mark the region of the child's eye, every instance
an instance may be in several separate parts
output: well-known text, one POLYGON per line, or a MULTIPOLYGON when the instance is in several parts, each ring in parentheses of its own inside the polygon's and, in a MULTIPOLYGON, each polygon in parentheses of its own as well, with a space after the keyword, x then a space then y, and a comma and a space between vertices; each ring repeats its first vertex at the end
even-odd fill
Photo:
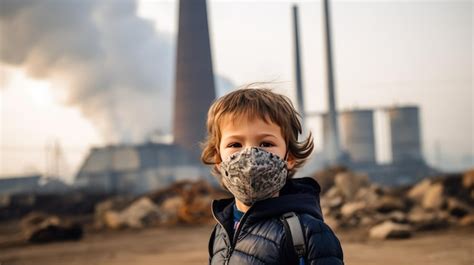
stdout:
POLYGON ((260 147, 272 147, 275 145, 273 143, 269 142, 262 142, 260 145, 260 147))
POLYGON ((226 146, 229 148, 239 148, 243 146, 239 143, 231 143, 226 146))

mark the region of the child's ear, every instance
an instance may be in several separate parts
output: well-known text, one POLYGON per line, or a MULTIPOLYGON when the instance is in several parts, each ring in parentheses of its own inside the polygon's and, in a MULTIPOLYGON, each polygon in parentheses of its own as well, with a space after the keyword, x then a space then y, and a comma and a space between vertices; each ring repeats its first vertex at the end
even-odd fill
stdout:
POLYGON ((296 160, 292 154, 290 153, 289 153, 287 158, 287 162, 288 168, 289 170, 293 169, 293 168, 296 164, 296 160))

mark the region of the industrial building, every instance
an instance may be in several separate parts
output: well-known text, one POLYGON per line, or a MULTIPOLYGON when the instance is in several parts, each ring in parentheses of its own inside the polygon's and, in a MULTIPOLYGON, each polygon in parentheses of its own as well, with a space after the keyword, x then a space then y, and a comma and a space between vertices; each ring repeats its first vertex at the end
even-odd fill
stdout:
POLYGON ((28 176, 20 176, 5 178, 0 178, 0 195, 16 194, 27 193, 33 193, 39 189, 41 176, 39 175, 30 175, 28 176))
POLYGON ((100 148, 93 148, 76 176, 75 186, 80 189, 84 189, 90 192, 123 193, 140 194, 156 188, 164 187, 177 180, 184 179, 190 179, 208 175, 209 170, 194 161, 193 157, 189 155, 188 151, 183 149, 176 145, 164 144, 148 143, 141 145, 117 145, 100 148))

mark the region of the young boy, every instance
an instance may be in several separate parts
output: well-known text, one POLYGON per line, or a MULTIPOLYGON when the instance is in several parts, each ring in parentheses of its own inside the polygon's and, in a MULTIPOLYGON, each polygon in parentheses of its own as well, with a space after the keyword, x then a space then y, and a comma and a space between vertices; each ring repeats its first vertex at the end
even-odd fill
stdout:
POLYGON ((311 136, 298 143, 298 137, 302 132, 299 115, 287 97, 277 94, 266 88, 257 89, 247 86, 217 99, 210 108, 207 121, 208 137, 203 145, 202 160, 205 164, 213 165, 212 173, 218 178, 223 186, 234 195, 234 198, 214 201, 212 207, 213 214, 217 222, 209 242, 209 264, 228 264, 233 265, 256 264, 286 264, 336 265, 343 264, 343 255, 339 240, 328 226, 323 221, 319 201, 320 188, 317 182, 310 178, 293 179, 294 172, 303 164, 313 150, 313 140, 311 136), (281 218, 285 213, 295 212, 299 219, 304 238, 305 253, 303 258, 298 258, 293 244, 292 237, 281 218))

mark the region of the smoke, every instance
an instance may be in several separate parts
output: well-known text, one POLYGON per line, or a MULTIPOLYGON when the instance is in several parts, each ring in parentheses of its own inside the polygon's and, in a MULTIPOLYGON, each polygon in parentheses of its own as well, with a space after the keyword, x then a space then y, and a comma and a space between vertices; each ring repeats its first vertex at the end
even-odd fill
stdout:
POLYGON ((0 0, 0 33, 2 37, 0 48, 0 64, 22 67, 32 78, 49 80, 62 89, 57 93, 63 96, 62 103, 79 108, 85 117, 92 121, 102 135, 105 142, 142 142, 153 130, 170 134, 172 111, 172 90, 174 66, 174 47, 172 37, 164 34, 158 34, 150 21, 137 16, 137 4, 131 0, 76 0, 0 0))

